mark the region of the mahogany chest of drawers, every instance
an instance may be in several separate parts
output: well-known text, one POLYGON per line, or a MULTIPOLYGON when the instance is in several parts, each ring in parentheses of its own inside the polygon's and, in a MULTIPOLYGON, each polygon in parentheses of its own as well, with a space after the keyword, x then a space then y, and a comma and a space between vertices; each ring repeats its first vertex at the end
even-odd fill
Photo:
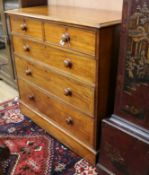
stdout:
POLYGON ((109 91, 112 86, 111 71, 114 65, 115 58, 113 54, 115 49, 115 30, 119 23, 121 15, 117 12, 76 8, 71 7, 69 8, 61 6, 41 6, 15 10, 6 12, 9 14, 10 20, 13 48, 15 59, 21 103, 20 106, 22 113, 29 117, 53 136, 66 145, 75 152, 87 159, 94 164, 96 160, 98 142, 97 137, 99 130, 101 118, 106 117, 108 113, 109 95, 109 91))

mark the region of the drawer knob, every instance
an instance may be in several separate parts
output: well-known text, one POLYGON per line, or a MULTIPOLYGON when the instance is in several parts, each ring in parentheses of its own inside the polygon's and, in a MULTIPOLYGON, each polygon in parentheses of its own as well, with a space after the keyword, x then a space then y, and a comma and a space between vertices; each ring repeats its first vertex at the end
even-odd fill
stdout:
POLYGON ((26 31, 27 29, 27 25, 24 23, 20 25, 20 27, 22 31, 26 31))
POLYGON ((30 49, 29 45, 24 45, 23 47, 24 51, 29 52, 30 50, 30 49))
POLYGON ((73 119, 70 117, 69 117, 66 119, 66 123, 69 125, 73 125, 73 119))
POLYGON ((66 45, 64 44, 70 41, 70 35, 67 33, 63 34, 62 34, 60 42, 61 47, 62 46, 66 45))
POLYGON ((28 95, 28 99, 31 100, 35 100, 35 96, 32 94, 33 95, 28 95))
POLYGON ((71 60, 66 59, 68 60, 64 60, 64 65, 65 67, 70 68, 72 67, 72 63, 71 60))
POLYGON ((64 91, 64 95, 67 96, 71 96, 72 94, 72 92, 70 88, 65 88, 64 91))
POLYGON ((26 75, 32 75, 32 73, 31 69, 27 69, 25 72, 26 75))

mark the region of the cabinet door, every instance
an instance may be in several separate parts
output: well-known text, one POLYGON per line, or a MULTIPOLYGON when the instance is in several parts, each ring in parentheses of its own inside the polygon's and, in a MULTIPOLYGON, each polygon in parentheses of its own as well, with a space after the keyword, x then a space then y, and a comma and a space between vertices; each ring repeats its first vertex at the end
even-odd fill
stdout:
POLYGON ((2 68, 7 66, 8 65, 8 61, 7 48, 7 38, 5 34, 4 21, 3 17, 4 19, 4 17, 2 13, 2 12, 1 10, 0 17, 0 68, 2 71, 2 68))
POLYGON ((4 79, 6 78, 10 79, 14 78, 13 70, 12 67, 12 63, 10 58, 10 54, 8 44, 8 40, 6 35, 0 35, 0 72, 2 73, 1 75, 2 77, 0 78, 4 79))
MULTIPOLYGON (((16 87, 15 80, 15 76, 14 72, 13 63, 12 57, 10 53, 10 45, 8 41, 9 41, 8 31, 7 18, 5 16, 4 11, 6 10, 5 5, 5 3, 8 3, 8 0, 0 0, 0 78, 2 79, 6 82, 15 87, 16 87)), ((13 0, 12 3, 14 2, 13 0)))
POLYGON ((4 65, 8 63, 7 52, 6 39, 7 39, 6 36, 0 34, 0 66, 4 65))

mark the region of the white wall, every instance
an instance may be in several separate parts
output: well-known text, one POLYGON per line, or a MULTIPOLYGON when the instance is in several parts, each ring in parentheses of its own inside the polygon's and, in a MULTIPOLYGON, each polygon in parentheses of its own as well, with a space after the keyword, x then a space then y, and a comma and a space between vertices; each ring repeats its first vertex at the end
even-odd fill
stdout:
POLYGON ((86 7, 90 8, 103 9, 118 10, 122 10, 122 4, 123 0, 48 0, 49 2, 49 4, 56 5, 64 5, 73 6, 86 7))

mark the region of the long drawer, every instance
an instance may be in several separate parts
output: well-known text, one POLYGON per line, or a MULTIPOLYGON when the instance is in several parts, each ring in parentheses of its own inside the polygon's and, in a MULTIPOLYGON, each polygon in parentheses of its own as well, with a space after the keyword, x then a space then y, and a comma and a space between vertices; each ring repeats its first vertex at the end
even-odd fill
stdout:
POLYGON ((67 102, 75 106, 81 110, 92 115, 94 114, 94 87, 84 84, 78 81, 72 79, 60 74, 56 73, 52 71, 48 68, 35 63, 28 60, 23 59, 19 57, 15 57, 16 66, 17 70, 18 77, 22 77, 36 84, 49 92, 54 94, 62 99, 67 102))
POLYGON ((92 147, 93 147, 94 143, 93 143, 94 123, 94 119, 89 117, 82 113, 74 109, 68 105, 52 98, 39 90, 36 86, 25 81, 19 78, 18 82, 20 91, 20 96, 21 100, 31 107, 38 111, 38 110, 45 115, 55 122, 61 127, 68 133, 82 141, 84 143, 92 147))
POLYGON ((12 32, 23 35, 31 37, 36 39, 37 40, 43 40, 43 28, 42 21, 37 19, 28 18, 19 16, 12 16, 10 17, 11 21, 10 19, 11 24, 11 28, 12 32))
POLYGON ((64 71, 70 75, 83 78, 83 79, 88 81, 92 83, 95 83, 95 75, 96 65, 96 61, 95 59, 86 57, 82 55, 79 55, 68 52, 49 46, 47 46, 41 43, 31 41, 20 37, 14 36, 13 35, 14 52, 20 55, 31 57, 36 60, 38 60, 49 65, 64 71))

